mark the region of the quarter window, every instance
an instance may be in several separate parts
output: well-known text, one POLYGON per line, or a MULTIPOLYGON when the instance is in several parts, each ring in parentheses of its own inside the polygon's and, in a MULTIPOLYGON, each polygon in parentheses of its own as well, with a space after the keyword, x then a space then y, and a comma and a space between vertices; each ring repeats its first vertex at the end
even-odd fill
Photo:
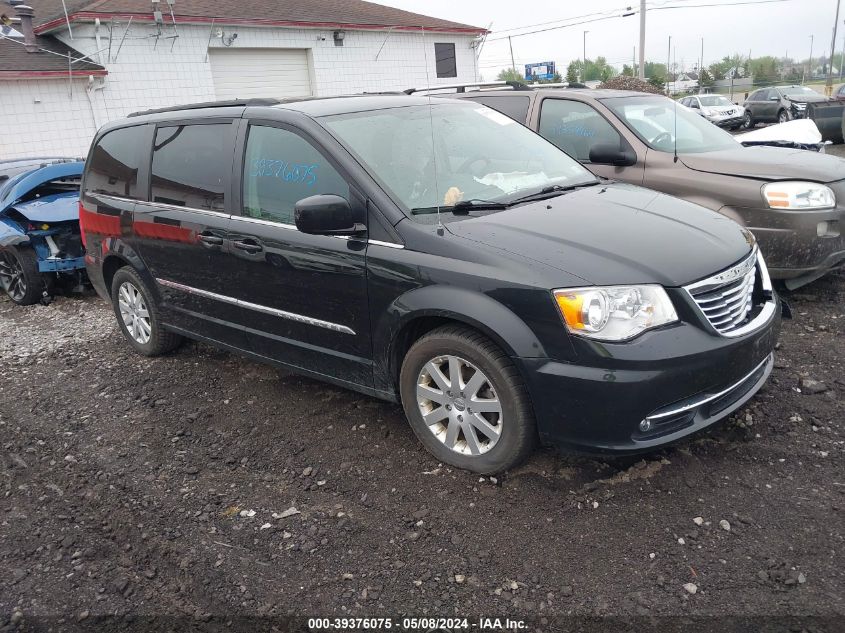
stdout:
POLYGON ((301 199, 320 194, 334 194, 349 199, 349 185, 316 148, 296 133, 280 128, 261 126, 252 126, 249 131, 244 164, 243 185, 244 215, 286 224, 294 224, 294 206, 301 199))
POLYGON ((618 132, 597 111, 587 104, 576 101, 557 99, 545 99, 542 104, 539 133, 575 159, 581 161, 589 161, 589 152, 592 147, 599 144, 612 144, 620 147, 621 138, 618 132))
POLYGON ((231 124, 184 125, 161 127, 157 129, 153 151, 151 178, 151 202, 222 212, 225 210, 224 191, 227 175, 231 173, 231 124))
POLYGON ((481 97, 472 97, 473 101, 476 101, 495 109, 522 124, 525 124, 530 103, 529 97, 525 96, 485 96, 481 97))
POLYGON ((85 179, 85 188, 87 192, 113 195, 119 197, 133 199, 139 199, 138 184, 138 174, 145 142, 147 130, 146 126, 141 125, 114 130, 107 133, 98 141, 91 154, 85 179))
POLYGON ((436 72, 437 78, 452 78, 457 77, 455 43, 435 43, 436 72))

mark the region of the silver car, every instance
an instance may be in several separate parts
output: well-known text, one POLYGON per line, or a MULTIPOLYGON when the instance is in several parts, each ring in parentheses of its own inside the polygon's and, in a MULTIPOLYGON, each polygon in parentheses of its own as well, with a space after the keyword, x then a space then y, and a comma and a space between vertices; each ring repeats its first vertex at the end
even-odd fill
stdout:
POLYGON ((696 95, 683 98, 680 103, 694 110, 710 122, 722 128, 737 129, 743 124, 744 111, 742 107, 735 104, 722 95, 709 94, 707 95, 696 95))

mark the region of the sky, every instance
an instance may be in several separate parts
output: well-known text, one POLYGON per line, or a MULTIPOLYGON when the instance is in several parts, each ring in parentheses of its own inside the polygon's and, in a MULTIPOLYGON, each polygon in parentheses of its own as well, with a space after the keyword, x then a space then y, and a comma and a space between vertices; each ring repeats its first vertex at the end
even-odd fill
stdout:
MULTIPOLYGON (((638 11, 640 0, 592 0, 588 2, 528 0, 374 0, 382 4, 485 28, 492 31, 482 49, 479 68, 484 80, 494 80, 498 71, 511 65, 507 35, 511 36, 516 65, 522 72, 525 63, 555 61, 562 75, 570 61, 581 58, 586 29, 586 56, 592 59, 601 54, 620 71, 623 63, 631 64, 639 38, 639 15, 610 18, 539 33, 514 37, 519 33, 626 13, 629 6, 638 11), (549 23, 520 30, 514 28, 549 23)), ((812 57, 829 54, 837 0, 780 0, 759 4, 738 4, 757 0, 647 0, 645 60, 666 63, 668 50, 668 37, 672 37, 672 55, 679 68, 691 70, 698 62, 704 37, 704 66, 736 53, 756 57, 767 55, 806 59, 810 56, 810 35, 814 36, 812 57), (697 7, 704 4, 721 6, 697 7)), ((842 0, 836 50, 843 50, 845 4, 842 0)))

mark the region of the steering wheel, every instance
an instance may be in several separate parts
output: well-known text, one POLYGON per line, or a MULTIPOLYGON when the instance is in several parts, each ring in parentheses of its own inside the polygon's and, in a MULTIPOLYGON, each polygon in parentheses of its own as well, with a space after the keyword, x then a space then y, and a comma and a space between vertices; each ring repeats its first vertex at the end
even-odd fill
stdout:
POLYGON ((456 173, 466 173, 471 170, 469 168, 476 163, 483 161, 485 167, 490 164, 491 160, 483 155, 476 155, 467 159, 456 169, 456 173))
POLYGON ((672 143, 672 135, 668 132, 662 132, 655 137, 651 142, 654 145, 661 145, 665 141, 672 143))

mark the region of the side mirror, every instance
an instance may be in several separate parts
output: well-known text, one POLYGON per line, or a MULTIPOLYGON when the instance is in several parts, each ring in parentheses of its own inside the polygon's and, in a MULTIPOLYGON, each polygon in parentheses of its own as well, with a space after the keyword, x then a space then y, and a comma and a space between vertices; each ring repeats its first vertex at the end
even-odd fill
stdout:
POLYGON ((632 149, 628 148, 622 149, 617 145, 609 144, 596 144, 590 149, 589 156, 590 163, 607 164, 617 166, 630 166, 636 164, 637 160, 636 155, 632 149))
POLYGON ((345 198, 331 194, 322 194, 301 199, 295 204, 294 211, 295 224, 298 230, 307 234, 330 235, 351 235, 363 232, 367 228, 362 224, 354 221, 352 210, 349 203, 345 198))
POLYGON ((700 107, 698 103, 696 102, 691 102, 690 105, 691 108, 696 109, 700 109, 700 107))

